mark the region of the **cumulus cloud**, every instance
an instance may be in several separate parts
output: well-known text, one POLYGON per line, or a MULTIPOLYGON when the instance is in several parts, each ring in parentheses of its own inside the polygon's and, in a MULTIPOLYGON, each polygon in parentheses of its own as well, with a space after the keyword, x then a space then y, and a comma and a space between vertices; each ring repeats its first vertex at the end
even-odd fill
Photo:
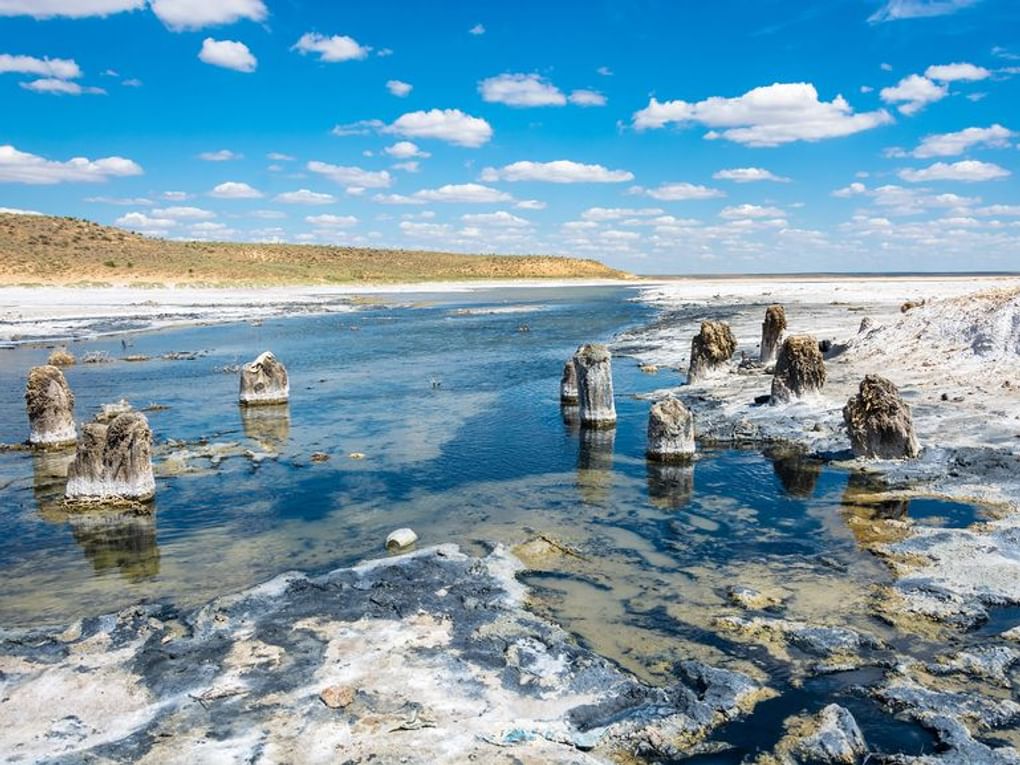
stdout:
POLYGON ((941 16, 952 14, 960 10, 976 4, 980 0, 887 0, 882 6, 869 17, 868 22, 873 23, 879 23, 906 19, 941 16))
POLYGON ((322 194, 306 189, 298 189, 297 191, 278 194, 274 197, 274 201, 292 205, 325 205, 332 204, 337 201, 337 198, 330 194, 322 194))
POLYGON ((582 220, 600 222, 618 220, 627 218, 650 217, 662 215, 665 212, 660 208, 614 208, 592 207, 581 213, 582 220))
POLYGON ((410 83, 395 79, 387 81, 386 86, 389 92, 393 95, 399 97, 405 97, 412 91, 413 87, 410 83))
POLYGON ((77 83, 55 78, 45 78, 19 83, 22 88, 35 92, 59 95, 72 95, 95 94, 102 95, 106 93, 104 89, 97 87, 88 87, 82 86, 77 83))
POLYGON ((1000 179, 1010 176, 1009 171, 996 164, 973 160, 966 160, 953 163, 937 162, 925 168, 919 169, 903 169, 898 172, 899 177, 911 183, 947 180, 951 181, 976 182, 1000 179))
POLYGON ((486 30, 484 26, 480 22, 468 30, 470 34, 478 36, 485 34, 486 30))
POLYGON ((567 160, 558 160, 547 162, 519 161, 500 168, 487 167, 482 171, 481 179, 487 182, 500 181, 535 181, 557 183, 613 183, 630 181, 634 177, 631 172, 623 170, 611 170, 599 164, 585 164, 567 160))
POLYGON ((42 157, 18 150, 12 145, 0 145, 0 182, 47 185, 65 182, 103 182, 112 177, 121 177, 141 175, 143 171, 139 165, 130 159, 114 156, 92 160, 82 157, 76 157, 64 162, 48 160, 42 157))
POLYGON ((530 226, 531 222, 527 220, 506 211, 498 211, 490 213, 468 214, 461 216, 461 220, 465 223, 471 225, 478 225, 511 228, 521 228, 530 226))
POLYGON ((167 218, 158 218, 152 217, 141 212, 132 212, 124 215, 115 220, 115 225, 142 232, 163 231, 177 226, 177 221, 167 218))
MULTIPOLYGON (((457 109, 433 109, 426 111, 409 112, 403 115, 390 125, 379 128, 384 132, 401 135, 411 138, 431 138, 470 148, 476 148, 486 143, 491 139, 493 131, 488 122, 481 118, 471 116, 457 109)), ((377 123, 371 122, 368 126, 373 128, 377 123)))
POLYGON ((334 35, 329 37, 316 33, 305 33, 292 48, 303 54, 318 53, 320 61, 332 63, 363 59, 367 57, 372 48, 361 45, 351 37, 342 35, 334 35))
POLYGON ((209 195, 213 197, 227 199, 243 199, 260 198, 264 195, 259 191, 248 184, 243 182, 228 181, 215 186, 209 195))
POLYGON ((909 153, 911 157, 922 158, 957 156, 977 146, 991 148, 1008 148, 1010 139, 1016 134, 998 123, 986 128, 972 127, 955 132, 931 135, 924 137, 918 147, 909 153))
POLYGON ((484 101, 492 103, 500 103, 512 106, 523 107, 546 106, 561 106, 567 104, 567 99, 558 88, 537 74, 520 74, 506 73, 480 81, 478 88, 484 101))
POLYGON ((313 160, 307 163, 306 167, 309 171, 322 175, 339 184, 350 187, 367 188, 388 188, 392 182, 392 178, 388 171, 370 171, 354 166, 340 166, 313 160))
POLYGON ((652 97, 647 107, 633 114, 633 126, 639 130, 661 128, 671 124, 683 125, 697 123, 714 129, 704 136, 710 139, 719 138, 754 147, 771 147, 799 140, 814 141, 844 136, 870 129, 892 122, 892 117, 884 110, 856 114, 843 96, 836 96, 831 102, 820 101, 815 87, 809 83, 776 83, 754 89, 736 98, 713 97, 694 103, 680 100, 661 102, 652 97), (720 133, 713 128, 724 128, 720 133))
POLYGON ((510 195, 497 189, 473 183, 465 184, 448 184, 435 189, 425 189, 414 193, 413 197, 417 200, 428 202, 468 203, 496 203, 513 200, 510 195))
POLYGON ((716 198, 726 196, 723 192, 717 189, 685 182, 664 183, 655 188, 647 188, 636 186, 630 188, 627 193, 647 196, 663 201, 675 201, 694 200, 716 198))
POLYGON ((266 5, 260 0, 150 0, 153 12, 166 26, 176 31, 198 29, 209 26, 228 24, 244 19, 261 22, 268 16, 266 5))
POLYGON ((945 65, 933 65, 928 67, 924 73, 927 78, 943 82, 964 81, 978 81, 990 77, 991 73, 988 69, 968 63, 954 63, 945 65))
POLYGON ((948 94, 948 86, 944 84, 939 84, 921 75, 913 74, 902 79, 894 86, 883 88, 880 92, 880 96, 883 102, 892 104, 896 103, 900 104, 897 108, 902 114, 913 115, 929 104, 940 100, 948 94))
POLYGON ((322 215, 306 216, 305 221, 316 226, 332 228, 341 227, 348 227, 358 224, 358 218, 354 216, 340 216, 332 214, 320 214, 322 215))
POLYGON ((546 203, 539 200, 524 200, 518 201, 514 206, 519 209, 538 210, 546 209, 547 205, 546 203))
POLYGON ((430 154, 421 150, 417 145, 409 141, 399 141, 390 146, 386 147, 384 150, 387 154, 398 159, 408 159, 416 157, 421 158, 428 158, 430 154))
POLYGON ((191 206, 172 206, 174 207, 161 208, 152 210, 152 215, 159 218, 165 218, 175 220, 208 220, 216 217, 215 213, 209 210, 204 209, 191 206))
POLYGON ((204 161, 218 162, 236 160, 241 159, 243 155, 234 152, 228 149, 220 149, 222 150, 202 152, 197 156, 204 161))
POLYGON ((585 89, 578 89, 572 91, 568 97, 569 102, 575 105, 586 107, 593 106, 602 106, 606 105, 607 101, 606 97, 601 93, 597 91, 585 89))
POLYGON ((198 58, 208 64, 246 73, 253 73, 257 66, 257 60, 244 43, 227 40, 218 41, 210 37, 204 40, 198 58))
POLYGON ((0 0, 0 16, 12 16, 27 15, 39 19, 57 17, 80 18, 95 16, 105 16, 122 12, 145 8, 146 0, 0 0))
POLYGON ((147 206, 153 204, 150 199, 142 197, 121 197, 99 196, 90 196, 82 200, 88 203, 106 204, 128 206, 147 206))
POLYGON ((294 156, 279 152, 269 152, 266 156, 268 160, 275 161, 292 161, 296 158, 294 156))
POLYGON ((22 55, 0 54, 0 73, 15 73, 36 75, 45 78, 51 78, 64 80, 79 78, 82 73, 79 66, 73 59, 43 58, 22 55))
POLYGON ((743 204, 734 206, 726 206, 718 215, 723 218, 732 220, 752 218, 782 218, 785 214, 781 209, 774 207, 754 205, 755 204, 743 204))
POLYGON ((768 181, 785 183, 790 181, 790 178, 778 176, 767 170, 762 168, 752 167, 736 168, 720 170, 713 174, 713 179, 724 180, 728 180, 740 183, 748 183, 753 182, 768 181))

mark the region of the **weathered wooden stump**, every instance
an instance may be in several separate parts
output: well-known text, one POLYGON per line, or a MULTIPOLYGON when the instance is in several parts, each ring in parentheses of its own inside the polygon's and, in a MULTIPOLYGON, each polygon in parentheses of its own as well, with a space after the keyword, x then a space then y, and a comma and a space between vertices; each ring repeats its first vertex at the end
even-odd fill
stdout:
POLYGON ((736 341, 728 324, 715 321, 703 321, 699 333, 693 339, 688 374, 688 382, 695 382, 709 376, 724 367, 736 350, 736 341))
POLYGON ((826 371, 823 357, 817 339, 808 335, 799 335, 786 338, 782 345, 777 358, 772 384, 770 404, 786 403, 804 396, 820 392, 826 380, 826 371))
POLYGON ((693 414, 676 398, 670 397, 654 404, 650 409, 647 431, 647 443, 646 454, 650 460, 665 462, 676 462, 688 459, 695 453, 695 435, 693 414))
POLYGON ((69 468, 65 497, 77 500, 104 500, 123 499, 140 501, 149 499, 156 493, 151 460, 152 446, 152 432, 144 415, 136 411, 118 415, 108 426, 97 422, 85 424, 78 442, 74 461, 69 468))
POLYGON ((561 378, 560 387, 560 402, 566 404, 578 404, 578 393, 577 374, 572 357, 564 365, 561 378))
POLYGON ((57 366, 46 365, 32 368, 29 373, 25 393, 25 397, 30 429, 29 443, 39 448, 68 446, 74 443, 77 435, 73 412, 74 406, 74 396, 61 370, 57 366))
POLYGON ((920 447, 915 433, 909 406, 904 402, 897 388, 891 381, 878 375, 869 374, 860 382, 858 394, 848 400, 843 410, 844 419, 855 456, 867 458, 892 459, 915 458, 920 452, 920 447))
POLYGON ((775 362, 782 336, 787 327, 785 311, 782 305, 776 304, 767 307, 762 327, 760 350, 760 360, 762 364, 769 365, 775 362))
POLYGON ((270 405, 286 403, 289 399, 289 381, 287 372, 284 366, 272 353, 267 351, 258 356, 255 360, 242 368, 240 376, 240 404, 248 406, 270 405))
POLYGON ((611 363, 611 353, 605 345, 597 344, 588 344, 580 347, 573 357, 573 364, 576 376, 578 393, 579 413, 582 426, 594 428, 611 428, 615 426, 617 418, 615 407, 611 363))

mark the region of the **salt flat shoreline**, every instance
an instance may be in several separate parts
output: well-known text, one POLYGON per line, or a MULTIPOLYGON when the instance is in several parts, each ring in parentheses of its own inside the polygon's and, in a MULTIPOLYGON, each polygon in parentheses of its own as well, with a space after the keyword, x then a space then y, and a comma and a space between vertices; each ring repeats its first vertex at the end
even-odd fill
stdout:
POLYGON ((525 280, 482 280, 393 284, 367 284, 264 287, 138 287, 0 286, 0 343, 50 342, 130 331, 141 331, 199 324, 228 323, 302 314, 356 311, 358 298, 443 293, 464 293, 492 289, 551 289, 598 286, 630 286, 647 283, 630 280, 578 279, 529 279, 525 280))

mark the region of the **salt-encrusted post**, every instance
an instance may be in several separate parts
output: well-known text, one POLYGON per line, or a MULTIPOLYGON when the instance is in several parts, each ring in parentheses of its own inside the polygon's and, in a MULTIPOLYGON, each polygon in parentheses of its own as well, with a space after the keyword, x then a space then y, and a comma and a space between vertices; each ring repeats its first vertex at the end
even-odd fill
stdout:
POLYGON ((70 499, 108 500, 113 499, 147 500, 155 494, 155 486, 151 460, 152 446, 152 432, 144 415, 137 412, 128 412, 118 416, 108 425, 96 422, 85 424, 78 442, 74 461, 69 468, 65 495, 70 499))
POLYGON ((566 404, 578 404, 578 393, 577 374, 572 357, 564 365, 560 385, 560 402, 566 404))
POLYGON ((573 361, 577 382, 580 419, 582 426, 594 428, 611 428, 615 426, 617 418, 615 407, 611 363, 611 353, 605 345, 597 344, 587 344, 580 347, 573 357, 573 361))
POLYGON ((782 305, 776 304, 767 307, 762 327, 760 350, 760 362, 766 366, 775 362, 780 340, 787 326, 785 311, 782 305))
POLYGON ((32 368, 28 376, 25 397, 30 429, 29 443, 40 448, 66 446, 73 444, 76 439, 76 429, 73 414, 74 396, 61 370, 55 366, 47 365, 32 368))
POLYGON ((843 410, 844 419, 855 457, 892 459, 915 458, 920 452, 920 447, 914 430, 910 408, 902 399, 896 386, 889 380, 877 375, 869 374, 860 382, 858 394, 849 399, 843 410))
POLYGON ((651 407, 647 429, 647 456, 650 460, 665 462, 676 462, 688 459, 695 453, 695 436, 693 415, 678 399, 670 397, 656 403, 651 407))
POLYGON ((240 376, 240 403, 246 406, 269 405, 286 403, 289 398, 289 382, 287 372, 284 366, 272 353, 267 351, 258 356, 255 360, 242 368, 240 376))
POLYGON ((770 404, 786 403, 803 396, 820 392, 826 380, 826 371, 823 357, 817 339, 808 335, 799 335, 786 338, 778 354, 772 383, 770 404))
POLYGON ((715 321, 703 321, 699 333, 693 339, 688 374, 688 382, 695 382, 722 368, 732 356, 736 349, 736 341, 728 324, 715 321))

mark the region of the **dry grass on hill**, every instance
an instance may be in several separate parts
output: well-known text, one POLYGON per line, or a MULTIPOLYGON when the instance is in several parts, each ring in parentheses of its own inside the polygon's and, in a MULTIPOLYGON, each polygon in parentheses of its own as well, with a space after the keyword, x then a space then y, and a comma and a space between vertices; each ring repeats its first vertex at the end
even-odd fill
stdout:
POLYGON ((627 274, 592 260, 542 256, 470 255, 423 251, 372 249, 337 246, 166 241, 147 237, 80 219, 48 216, 0 214, 0 284, 71 284, 86 283, 126 285, 165 284, 214 285, 252 285, 378 283, 487 279, 628 278, 627 274))

